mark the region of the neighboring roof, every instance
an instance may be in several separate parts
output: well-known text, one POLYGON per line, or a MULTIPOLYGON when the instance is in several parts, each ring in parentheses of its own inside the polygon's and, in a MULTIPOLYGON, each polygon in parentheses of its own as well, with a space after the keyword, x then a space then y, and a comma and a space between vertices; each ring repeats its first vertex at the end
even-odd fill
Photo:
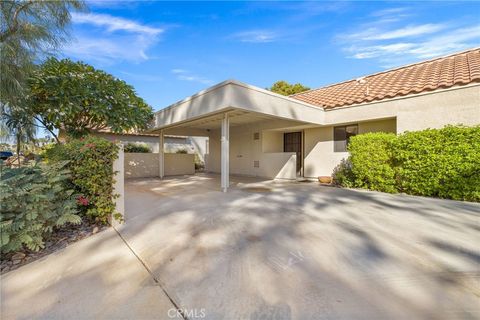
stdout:
POLYGON ((480 48, 476 48, 447 56, 409 65, 348 81, 317 89, 309 90, 289 97, 311 104, 322 107, 327 110, 340 107, 397 97, 460 85, 464 85, 475 82, 480 82, 480 48))
MULTIPOLYGON (((118 135, 137 136, 154 137, 158 137, 160 135, 156 134, 151 134, 147 133, 130 131, 131 132, 116 133, 111 131, 107 128, 108 129, 102 129, 94 131, 96 133, 101 133, 114 135, 118 135)), ((187 136, 175 135, 165 135, 165 137, 172 138, 184 139, 188 137, 187 136)))
POLYGON ((158 135, 140 132, 137 132, 133 130, 127 131, 121 132, 123 133, 118 133, 112 132, 110 128, 105 128, 101 129, 95 130, 93 131, 97 133, 102 133, 115 135, 119 135, 138 136, 149 136, 158 137, 158 135))

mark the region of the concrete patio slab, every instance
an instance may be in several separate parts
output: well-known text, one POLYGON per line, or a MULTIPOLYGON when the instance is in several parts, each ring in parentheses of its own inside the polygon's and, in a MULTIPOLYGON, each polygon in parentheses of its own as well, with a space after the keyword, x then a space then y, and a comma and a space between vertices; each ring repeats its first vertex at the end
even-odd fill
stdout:
POLYGON ((114 230, 111 228, 69 246, 62 250, 1 276, 1 319, 165 319, 173 305, 151 276, 114 230))
POLYGON ((126 186, 126 224, 119 230, 124 238, 163 284, 171 296, 182 308, 192 311, 204 311, 207 319, 470 319, 480 318, 480 251, 480 204, 325 187, 312 183, 282 183, 232 177, 232 187, 228 193, 220 193, 218 175, 193 176, 129 181, 126 186))

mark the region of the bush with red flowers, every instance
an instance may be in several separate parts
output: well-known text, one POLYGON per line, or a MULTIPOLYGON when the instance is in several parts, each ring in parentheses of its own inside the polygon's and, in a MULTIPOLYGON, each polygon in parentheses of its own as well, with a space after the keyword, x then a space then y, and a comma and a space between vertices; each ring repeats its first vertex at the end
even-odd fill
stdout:
POLYGON ((68 160, 68 165, 72 175, 71 181, 81 196, 77 198, 77 204, 87 217, 98 222, 107 223, 111 216, 120 217, 115 212, 115 208, 114 199, 119 196, 114 194, 113 185, 115 181, 114 178, 113 163, 118 154, 118 146, 114 143, 105 139, 92 136, 87 136, 83 138, 70 140, 64 144, 59 144, 45 151, 44 158, 49 162, 68 160))

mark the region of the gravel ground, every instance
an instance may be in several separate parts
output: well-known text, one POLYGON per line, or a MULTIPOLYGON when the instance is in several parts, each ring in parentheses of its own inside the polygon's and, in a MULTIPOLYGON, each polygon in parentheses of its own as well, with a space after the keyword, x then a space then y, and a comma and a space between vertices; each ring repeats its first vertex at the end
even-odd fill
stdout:
POLYGON ((26 249, 20 251, 3 254, 0 263, 0 274, 4 274, 41 258, 68 246, 70 244, 90 236, 109 227, 108 226, 92 223, 84 219, 80 225, 74 225, 64 226, 61 228, 55 228, 49 239, 45 243, 45 248, 37 252, 26 249))

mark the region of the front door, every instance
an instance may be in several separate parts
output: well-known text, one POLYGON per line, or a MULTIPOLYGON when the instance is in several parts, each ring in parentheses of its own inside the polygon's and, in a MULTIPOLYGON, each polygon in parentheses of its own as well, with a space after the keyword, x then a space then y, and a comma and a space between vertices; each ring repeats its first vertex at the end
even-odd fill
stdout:
POLYGON ((290 132, 288 133, 284 133, 284 152, 296 152, 296 163, 297 175, 301 175, 302 163, 302 132, 290 132))

